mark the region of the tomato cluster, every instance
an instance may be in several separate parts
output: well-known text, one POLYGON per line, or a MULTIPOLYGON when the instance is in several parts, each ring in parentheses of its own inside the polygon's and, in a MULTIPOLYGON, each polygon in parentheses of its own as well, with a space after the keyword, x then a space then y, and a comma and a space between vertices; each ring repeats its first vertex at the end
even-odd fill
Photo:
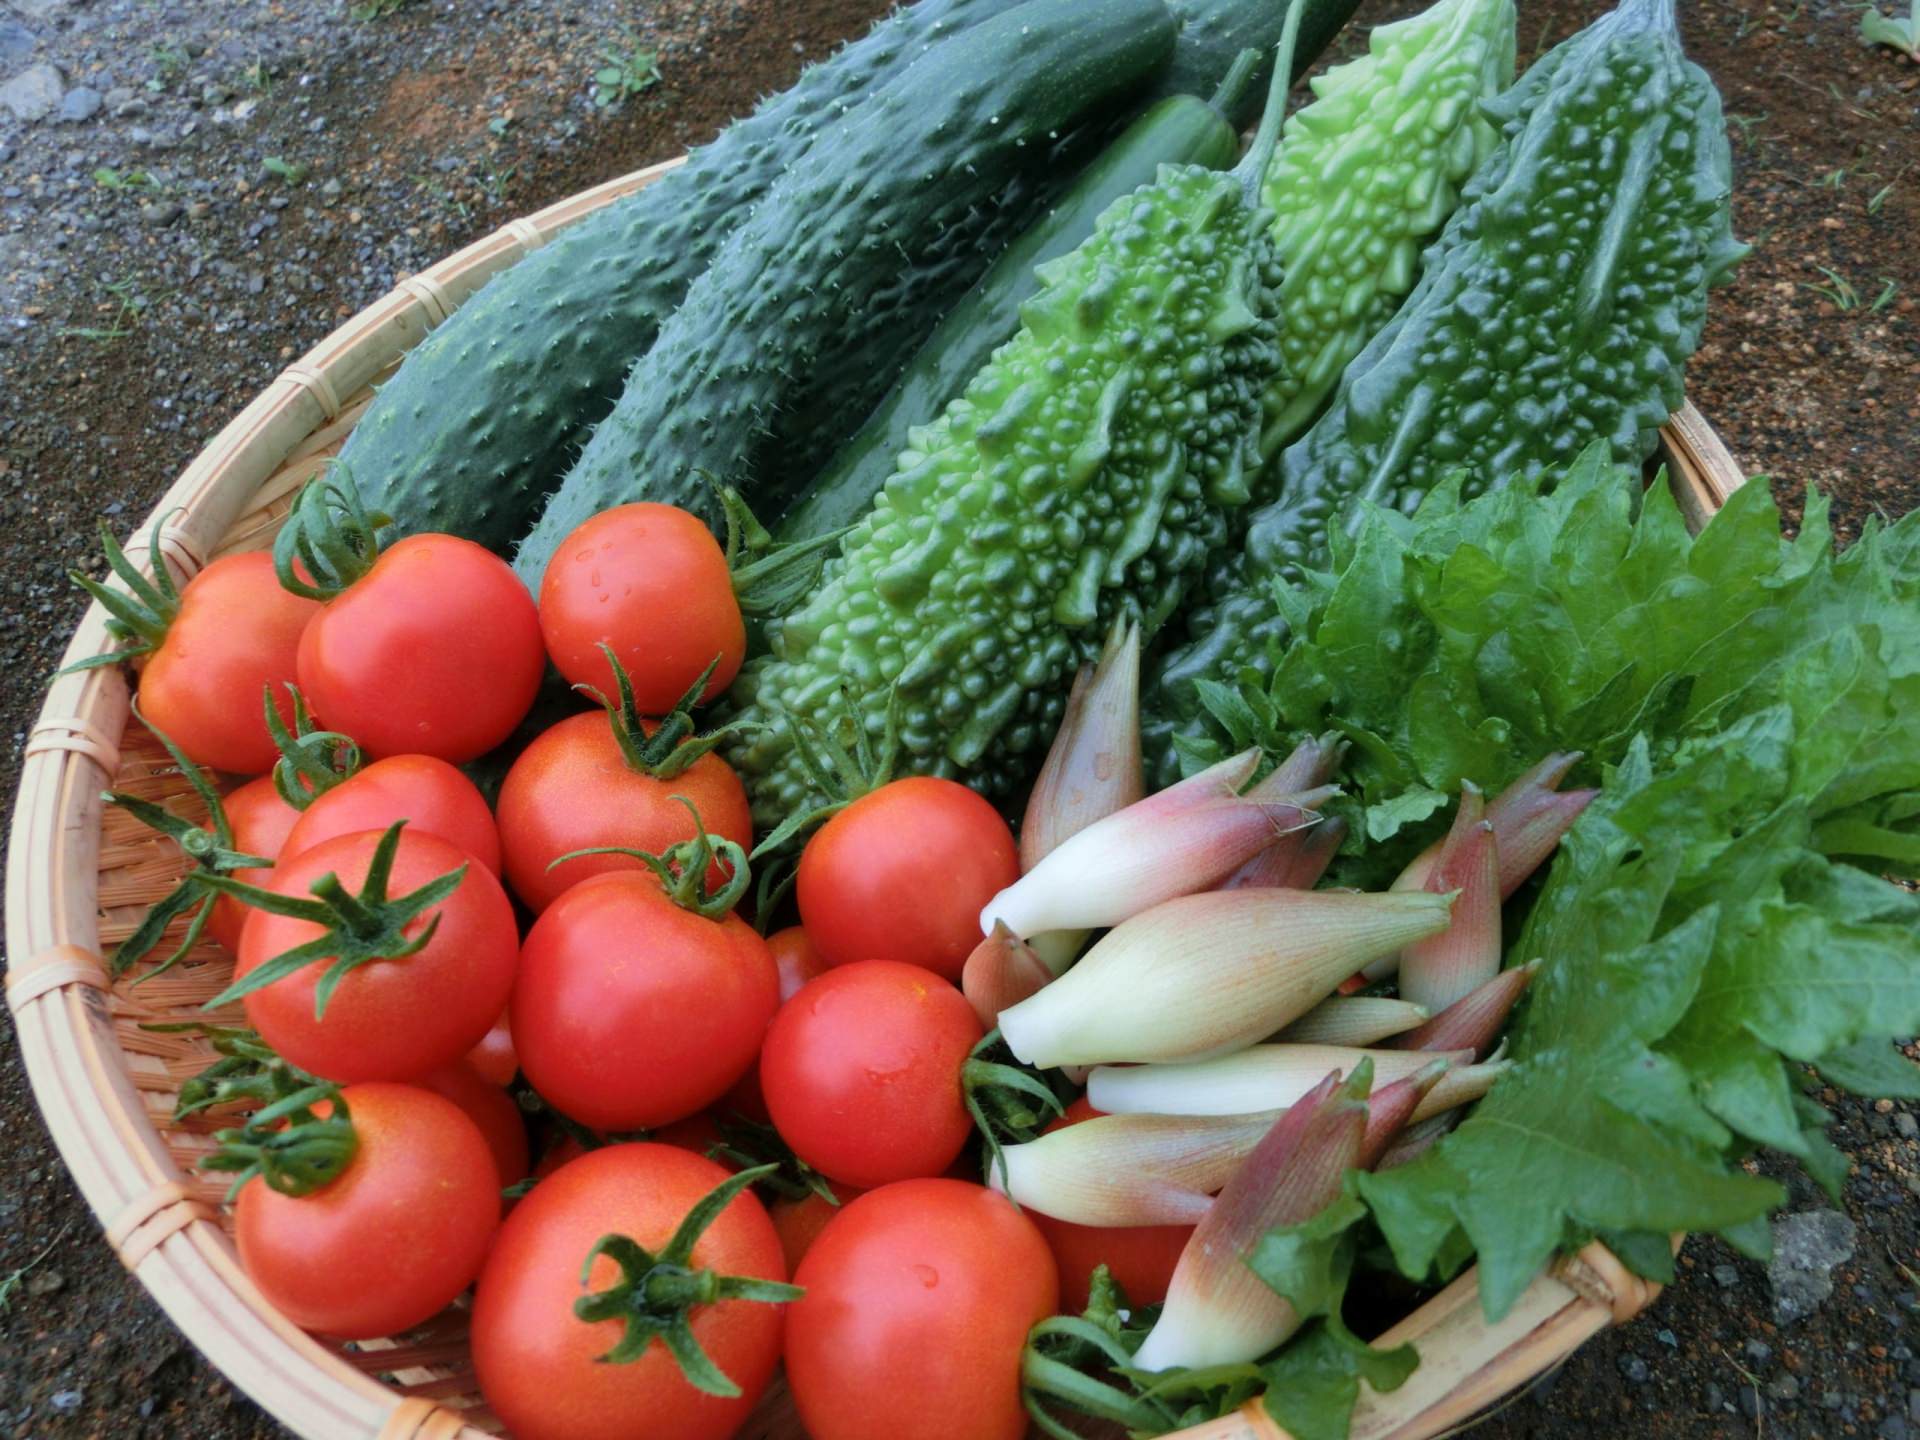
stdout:
POLYGON ((240 775, 281 767, 227 789, 202 878, 211 933, 236 959, 230 995, 290 1074, 326 1087, 311 1116, 350 1120, 356 1143, 331 1177, 303 1192, 266 1172, 238 1187, 236 1229, 247 1272, 275 1305, 305 1327, 348 1339, 416 1326, 473 1285, 472 1345, 484 1397, 519 1438, 724 1437, 739 1427, 782 1362, 804 1425, 817 1440, 917 1435, 1012 1440, 1024 1432, 1018 1361, 1029 1328, 1077 1290, 1104 1255, 966 1178, 974 1133, 961 1079, 983 1027, 957 985, 985 901, 1019 876, 1014 836, 994 807, 953 781, 913 777, 880 784, 835 813, 803 846, 791 897, 800 921, 765 936, 738 913, 754 834, 743 786, 691 718, 740 668, 747 640, 726 557, 698 518, 660 505, 632 505, 601 514, 561 547, 535 602, 498 558, 458 538, 420 534, 372 554, 332 594, 307 583, 333 552, 293 550, 296 589, 264 555, 222 558, 184 588, 170 628, 144 658, 139 703, 184 761, 240 775), (602 707, 533 722, 547 664, 602 707), (499 746, 509 761, 493 805, 462 766, 499 746), (527 1113, 548 1142, 533 1166, 527 1113))

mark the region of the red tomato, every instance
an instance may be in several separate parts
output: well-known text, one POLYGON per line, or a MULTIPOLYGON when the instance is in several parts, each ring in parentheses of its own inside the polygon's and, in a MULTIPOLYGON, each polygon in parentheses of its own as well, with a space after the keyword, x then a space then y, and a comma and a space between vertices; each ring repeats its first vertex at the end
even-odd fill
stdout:
POLYGON ((789 1310, 785 1356, 788 1384, 811 1440, 1021 1440, 1028 1427, 1019 1392, 1021 1354, 1031 1326, 1055 1311, 1058 1289, 1052 1257, 1038 1231, 1005 1197, 976 1185, 945 1179, 920 1179, 890 1185, 854 1199, 823 1228, 794 1279, 806 1292, 789 1310))
MULTIPOLYGON (((423 949, 400 960, 374 960, 346 974, 331 997, 323 1020, 315 1017, 315 987, 331 961, 318 960, 244 997, 248 1021, 281 1056, 302 1069, 343 1082, 379 1079, 411 1080, 459 1059, 486 1034, 505 1004, 514 981, 517 932, 510 902, 494 877, 464 852, 434 835, 401 833, 387 893, 397 899, 464 865, 469 868, 453 893, 410 923, 405 934, 416 938, 438 918, 437 929, 423 949)), ((309 897, 313 882, 332 872, 351 894, 359 895, 382 833, 369 831, 325 841, 276 867, 270 888, 282 895, 309 897)), ((244 929, 235 975, 242 978, 268 960, 322 935, 319 925, 256 910, 244 929)))
POLYGON ((783 1005, 809 981, 824 973, 829 966, 802 926, 794 925, 773 932, 765 938, 778 968, 780 980, 780 997, 783 1005))
MULTIPOLYGON (((288 835, 301 815, 281 797, 270 774, 247 782, 222 798, 236 851, 273 860, 280 856, 288 835)), ((218 896, 208 926, 215 939, 231 954, 238 954, 241 935, 251 911, 244 903, 230 896, 218 896)), ((256 886, 268 886, 272 876, 271 867, 247 867, 231 872, 233 879, 256 886)))
MULTIPOLYGON (((789 926, 765 937, 779 972, 781 1004, 785 1003, 809 980, 824 972, 825 963, 800 926, 789 926)), ((765 1100, 759 1074, 758 1056, 737 1083, 730 1089, 718 1108, 763 1124, 771 1124, 771 1115, 765 1100)))
POLYGON ((596 1129, 623 1130, 663 1125, 701 1110, 720 1098, 750 1065, 778 1003, 778 978, 765 942, 736 914, 710 920, 674 904, 651 873, 598 876, 571 888, 542 915, 527 936, 512 997, 511 1022, 520 1064, 530 1084, 566 1116, 596 1129))
POLYGON ((498 876, 501 868, 499 834, 484 796, 467 776, 446 761, 427 755, 402 755, 376 761, 311 802, 287 838, 285 853, 290 859, 321 842, 344 834, 384 829, 400 818, 409 820, 408 833, 432 834, 453 844, 498 876))
MULTIPOLYGON (((1061 1287, 1061 1306, 1066 1313, 1078 1314, 1087 1308, 1090 1275, 1104 1263, 1132 1306, 1141 1306, 1164 1301, 1177 1261, 1195 1227, 1178 1225, 1122 1227, 1096 1227, 1070 1223, 1030 1209, 1026 1212, 1043 1234, 1057 1261, 1061 1287)), ((1046 1126, 1047 1132, 1101 1115, 1083 1097, 1069 1106, 1065 1115, 1046 1126)))
POLYGON ((779 1012, 767 1033, 761 1057, 761 1082, 776 1129, 798 1157, 831 1179, 864 1189, 912 1177, 938 1175, 954 1162, 974 1129, 961 1095, 960 1068, 983 1032, 973 1010, 957 989, 920 967, 889 960, 871 960, 837 968, 804 986, 779 1012))
MULTIPOLYGON (((573 1307, 582 1294, 607 1290, 621 1277, 620 1267, 605 1255, 596 1258, 583 1291, 580 1273, 585 1258, 604 1235, 618 1234, 657 1254, 695 1203, 728 1177, 719 1165, 684 1150, 657 1144, 623 1144, 593 1151, 555 1171, 516 1206, 502 1227, 476 1289, 471 1331, 472 1352, 483 1396, 518 1440, 722 1440, 742 1426, 771 1379, 779 1355, 786 1306, 738 1298, 694 1307, 689 1316, 694 1337, 709 1358, 742 1392, 732 1400, 704 1394, 687 1382, 663 1342, 655 1340, 631 1363, 602 1362, 623 1336, 622 1321, 580 1321, 573 1307)), ((693 1269, 780 1281, 788 1277, 777 1235, 759 1201, 749 1191, 736 1196, 699 1238, 689 1260, 693 1269)))
POLYGON ((328 727, 352 735, 370 756, 429 755, 457 764, 473 759, 507 739, 533 702, 546 662, 533 601, 505 561, 469 541, 444 534, 407 536, 382 552, 368 573, 324 606, 299 640, 298 681, 312 708, 328 727))
POLYGON ((833 1182, 828 1182, 829 1187, 840 1203, 836 1205, 812 1192, 798 1198, 777 1200, 768 1210, 780 1239, 790 1274, 797 1270, 802 1260, 822 1231, 846 1204, 864 1192, 833 1182))
POLYGON ((321 607, 280 587, 269 552, 253 551, 218 558, 180 589, 180 607, 160 645, 140 662, 138 698, 144 720, 173 740, 190 759, 217 770, 253 775, 271 768, 279 753, 266 727, 263 706, 265 688, 271 686, 281 718, 292 728, 292 706, 284 686, 296 677, 296 656, 305 628, 321 607))
POLYGON ((570 683, 591 685, 607 696, 616 695, 613 672, 599 646, 608 644, 628 672, 639 708, 645 713, 666 714, 716 658, 720 661, 700 698, 707 701, 726 689, 738 672, 745 652, 745 627, 724 552, 703 521, 683 509, 656 503, 633 503, 601 512, 576 529, 555 549, 539 591, 539 617, 549 656, 570 683))
POLYGON ((459 1061, 427 1074, 417 1084, 453 1102, 473 1121, 487 1143, 503 1187, 525 1179, 529 1172, 530 1152, 525 1120, 518 1104, 506 1091, 482 1078, 467 1061, 459 1061))
POLYGON ((988 900, 1019 877, 1018 851, 1008 824, 987 801, 956 781, 914 776, 883 785, 836 814, 808 841, 799 863, 796 894, 804 929, 830 966, 881 957, 917 964, 958 983, 965 960, 981 938, 979 915, 988 900))
MULTIPOLYGON (((693 803, 708 833, 731 839, 749 851, 752 846, 752 820, 743 785, 725 761, 711 751, 668 781, 629 768, 606 713, 583 713, 559 722, 534 740, 509 769, 498 798, 498 816, 507 877, 518 897, 538 913, 567 889, 598 874, 645 871, 640 861, 618 856, 583 857, 548 870, 550 862, 577 849, 622 845, 656 854, 695 835, 693 818, 675 796, 693 803)), ((717 887, 725 875, 716 862, 708 879, 717 887)))
POLYGON ((512 1038, 508 1013, 504 1010, 491 1029, 467 1054, 466 1063, 488 1083, 503 1088, 511 1085, 518 1072, 518 1061, 512 1038))
POLYGON ((235 1234, 242 1265, 274 1307, 306 1329, 353 1340, 386 1336, 421 1324, 454 1300, 477 1275, 500 1219, 500 1186, 486 1142, 471 1120, 452 1102, 413 1086, 369 1082, 343 1090, 360 1146, 338 1179, 304 1197, 283 1196, 257 1178, 244 1185, 235 1207, 235 1234))

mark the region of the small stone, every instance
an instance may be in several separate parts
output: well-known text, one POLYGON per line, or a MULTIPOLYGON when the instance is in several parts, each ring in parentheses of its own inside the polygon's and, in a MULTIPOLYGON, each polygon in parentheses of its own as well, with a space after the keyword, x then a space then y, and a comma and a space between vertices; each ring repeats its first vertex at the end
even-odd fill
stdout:
POLYGON ((180 202, 168 200, 148 203, 141 207, 140 214, 144 223, 159 228, 170 225, 180 218, 185 208, 180 202))
POLYGON ((1877 1433, 1881 1440, 1910 1440, 1911 1431, 1906 1417, 1898 1415, 1891 1415, 1882 1420, 1877 1433))
POLYGON ((1800 1388, 1800 1381, 1792 1374, 1785 1374, 1778 1377, 1767 1386, 1766 1394, 1771 1399, 1785 1403, 1790 1403, 1798 1399, 1800 1388))
POLYGON ((1819 1402, 1822 1408, 1831 1411, 1837 1411, 1845 1404, 1845 1398, 1841 1391, 1827 1390, 1822 1393, 1819 1402))
POLYGON ((343 189, 341 181, 337 178, 328 178, 320 188, 320 193, 323 200, 329 203, 336 202, 342 197, 343 189))
POLYGON ((30 67, 0 86, 0 106, 11 112, 16 119, 30 123, 43 119, 54 112, 61 102, 65 89, 63 78, 59 70, 48 63, 30 67))
POLYGON ((1713 1279, 1723 1288, 1733 1288, 1739 1281, 1739 1272, 1734 1265, 1727 1263, 1721 1263, 1714 1266, 1712 1270, 1713 1279))
POLYGON ((0 21, 0 62, 10 63, 31 53, 37 43, 34 33, 25 26, 13 21, 0 21))
POLYGON ((104 97, 105 104, 109 107, 115 109, 135 99, 137 94, 131 87, 123 86, 116 86, 109 90, 104 97))
POLYGON ((1678 1349, 1678 1338, 1671 1329, 1662 1329, 1656 1332, 1656 1339, 1661 1343, 1671 1348, 1678 1349))
POLYGON ((79 123, 92 118, 102 107, 104 99, 100 92, 87 86, 76 86, 68 91, 62 99, 59 111, 60 120, 71 123, 79 123))
POLYGON ((25 1280, 24 1287, 29 1296, 42 1297, 56 1293, 64 1288, 66 1282, 62 1272, 52 1269, 33 1272, 25 1280))
POLYGON ((1851 1219, 1835 1210, 1827 1209, 1782 1216, 1773 1223, 1774 1256, 1767 1271, 1773 1288, 1776 1318, 1782 1323, 1792 1323, 1814 1312, 1833 1292, 1832 1270, 1854 1254, 1856 1230, 1851 1219))
POLYGON ((1627 1351, 1618 1358, 1618 1367, 1622 1376, 1632 1383, 1643 1384, 1649 1380, 1651 1372, 1645 1360, 1639 1356, 1627 1351))
POLYGON ((77 1389, 55 1392, 50 1398, 50 1403, 53 1409, 62 1413, 71 1413, 78 1410, 84 1402, 84 1393, 77 1389))
POLYGON ((196 201, 187 206, 186 212, 188 219, 199 220, 207 218, 212 212, 213 207, 210 203, 203 201, 196 201))
POLYGON ((1719 1384, 1710 1381, 1705 1388, 1703 1398, 1704 1407, 1709 1413, 1722 1411, 1726 1404, 1724 1392, 1719 1384))
POLYGON ((219 106, 228 103, 234 96, 234 92, 226 85, 215 82, 205 85, 201 92, 201 98, 204 104, 211 106, 219 106))
POLYGON ((1764 1365, 1772 1358, 1772 1348, 1765 1342, 1756 1338, 1751 1338, 1745 1344, 1744 1349, 1746 1356, 1756 1364, 1764 1365))
POLYGON ((1761 1412, 1759 1393, 1752 1384, 1743 1384, 1738 1388, 1737 1397, 1739 1410, 1750 1420, 1757 1420, 1761 1412))
POLYGON ((1920 1121, 1909 1111, 1899 1111, 1893 1118, 1894 1128, 1901 1137, 1908 1140, 1920 1139, 1920 1121))
POLYGON ((1908 1407, 1909 1419, 1920 1424, 1920 1387, 1909 1390, 1908 1407))
POLYGON ((148 103, 141 97, 135 95, 130 98, 120 102, 114 106, 114 114, 116 118, 128 119, 142 117, 149 113, 148 103))

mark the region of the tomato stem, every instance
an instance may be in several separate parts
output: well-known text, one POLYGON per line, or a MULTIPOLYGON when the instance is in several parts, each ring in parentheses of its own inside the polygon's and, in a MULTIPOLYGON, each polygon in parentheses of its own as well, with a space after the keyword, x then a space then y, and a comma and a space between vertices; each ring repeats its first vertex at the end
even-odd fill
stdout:
POLYGON ((104 523, 100 529, 101 546, 111 573, 126 589, 117 591, 76 570, 68 571, 70 579, 109 612, 105 627, 118 643, 113 649, 64 667, 58 676, 112 664, 158 649, 180 608, 180 593, 165 563, 161 547, 161 533, 166 522, 179 511, 165 511, 155 517, 148 544, 148 564, 152 574, 150 579, 135 566, 104 523))
POLYGON ((281 755, 271 771, 275 790, 289 806, 303 812, 315 798, 355 775, 364 760, 359 746, 351 737, 339 732, 317 730, 300 689, 295 684, 286 682, 294 714, 294 726, 290 732, 274 702, 271 683, 263 688, 263 702, 266 727, 281 755))
POLYGON ((877 747, 872 743, 844 688, 835 690, 840 712, 821 721, 803 719, 768 700, 765 707, 789 729, 793 744, 793 753, 807 774, 814 792, 831 797, 828 803, 790 814, 756 846, 751 856, 756 860, 779 851, 856 800, 890 782, 897 764, 899 747, 897 690, 890 690, 883 735, 877 747), (839 737, 843 732, 851 736, 844 744, 839 737))
POLYGON ((603 642, 598 646, 610 665, 615 681, 617 700, 588 684, 573 687, 605 708, 612 731, 627 766, 636 773, 664 780, 675 778, 714 748, 722 739, 739 728, 737 721, 698 736, 692 712, 701 702, 707 686, 721 659, 718 654, 649 734, 639 712, 629 673, 609 645, 603 642))
POLYGON ((799 1287, 755 1277, 730 1276, 691 1267, 691 1255, 700 1237, 742 1191, 778 1167, 763 1166, 733 1174, 697 1202, 659 1253, 650 1252, 630 1237, 615 1232, 600 1237, 582 1263, 580 1282, 584 1290, 590 1283, 594 1262, 604 1255, 617 1263, 621 1276, 608 1289, 584 1295, 574 1302, 575 1316, 585 1322, 620 1320, 625 1326, 621 1339, 600 1360, 604 1363, 629 1363, 640 1358, 657 1338, 668 1348, 689 1383, 707 1394, 729 1399, 741 1395, 740 1389, 708 1356, 691 1330, 691 1311, 700 1306, 733 1299, 773 1303, 793 1302, 804 1293, 799 1287))
POLYGON ((965 1107, 988 1147, 988 1168, 999 1170, 1002 1190, 1008 1188, 1007 1164, 1003 1147, 1006 1142, 1021 1143, 1034 1139, 1049 1121, 1065 1114, 1065 1105, 1048 1080, 1032 1069, 1013 1063, 985 1058, 997 1047, 1005 1049, 999 1030, 989 1031, 973 1048, 961 1069, 961 1083, 965 1107))
POLYGON ((370 571, 379 554, 377 531, 391 522, 387 515, 366 510, 348 469, 337 463, 327 473, 308 482, 299 492, 276 540, 273 552, 276 574, 283 588, 294 594, 323 602, 334 598, 370 571))
POLYGON ((685 796, 671 796, 688 810, 694 822, 695 834, 657 854, 632 847, 614 846, 589 847, 565 853, 549 863, 549 870, 571 859, 594 855, 618 855, 641 861, 656 874, 668 899, 684 909, 708 919, 719 920, 736 906, 749 887, 751 876, 746 852, 736 841, 708 833, 696 807, 685 796), (709 891, 707 877, 717 858, 728 875, 718 891, 709 891))
POLYGON ((200 883, 261 910, 323 926, 322 934, 271 959, 236 980, 202 1008, 211 1009, 236 1001, 315 962, 332 961, 316 986, 315 1017, 321 1019, 339 982, 355 969, 374 961, 403 959, 419 952, 431 941, 440 921, 437 915, 411 937, 406 929, 455 891, 463 881, 469 867, 466 863, 403 896, 390 899, 387 888, 405 819, 387 828, 371 857, 361 891, 356 897, 331 871, 311 883, 309 900, 242 883, 225 874, 205 876, 200 883))
MULTIPOLYGON (((312 1193, 339 1177, 358 1151, 359 1140, 346 1102, 337 1085, 319 1079, 285 1062, 252 1031, 204 1027, 223 1058, 182 1086, 175 1119, 218 1106, 246 1100, 263 1103, 241 1126, 214 1133, 218 1148, 201 1162, 204 1169, 237 1173, 225 1197, 230 1203, 256 1174, 274 1191, 296 1197, 312 1193), (324 1116, 315 1112, 322 1104, 328 1108, 324 1116)), ((155 1029, 184 1030, 193 1026, 168 1026, 155 1029)))
POLYGON ((273 860, 235 850, 232 827, 219 795, 200 767, 188 759, 171 738, 143 718, 135 701, 131 711, 162 744, 207 809, 212 829, 205 829, 151 801, 121 792, 102 792, 105 801, 127 812, 142 824, 172 840, 193 863, 173 891, 150 907, 138 926, 116 948, 108 964, 116 978, 159 946, 168 926, 182 914, 192 915, 180 943, 142 982, 170 969, 188 954, 204 933, 217 897, 216 880, 238 869, 271 867, 273 860))
POLYGON ((756 520, 743 497, 732 486, 714 484, 723 511, 726 528, 725 557, 739 609, 747 616, 783 615, 814 590, 828 553, 853 529, 849 526, 800 542, 781 544, 756 520))

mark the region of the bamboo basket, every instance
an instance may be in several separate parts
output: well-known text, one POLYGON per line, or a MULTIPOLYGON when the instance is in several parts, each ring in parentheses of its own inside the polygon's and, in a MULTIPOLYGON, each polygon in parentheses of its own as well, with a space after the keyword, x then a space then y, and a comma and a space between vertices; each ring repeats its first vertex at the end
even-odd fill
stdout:
MULTIPOLYGON (((128 728, 129 690, 117 667, 57 679, 27 742, 11 834, 6 900, 7 996, 30 1081, 64 1159, 118 1255, 212 1363, 298 1435, 314 1440, 479 1440, 501 1429, 476 1396, 459 1305, 409 1336, 342 1346, 308 1335, 273 1310, 241 1271, 218 1204, 226 1181, 194 1173, 216 1121, 170 1122, 176 1089, 211 1057, 199 1038, 144 1030, 143 1023, 192 1018, 229 977, 229 962, 210 941, 174 971, 144 986, 111 983, 101 959, 174 882, 182 867, 175 848, 100 801, 106 786, 160 800, 197 819, 195 797, 150 736, 128 728)), ((336 452, 369 402, 372 386, 483 282, 594 209, 644 186, 680 162, 670 161, 611 181, 509 225, 402 283, 285 370, 191 464, 162 499, 158 562, 148 551, 151 521, 143 522, 127 547, 136 563, 166 563, 182 582, 219 554, 268 546, 295 491, 336 452)), ((1603 1327, 1631 1319, 1659 1292, 1596 1243, 1544 1271, 1500 1323, 1485 1322, 1471 1270, 1380 1338, 1418 1341, 1423 1362, 1403 1389, 1383 1397, 1365 1391, 1354 1421, 1354 1440, 1430 1440, 1548 1370, 1603 1327)), ((1684 406, 1661 433, 1661 457, 1691 524, 1703 525, 1744 477, 1692 406, 1684 406)), ((1255 1401, 1238 1414, 1182 1432, 1191 1440, 1288 1440, 1255 1401)), ((744 1432, 751 1440, 800 1440, 800 1428, 777 1385, 744 1432)), ((88 610, 67 651, 68 662, 100 652, 109 641, 98 604, 88 610)))

